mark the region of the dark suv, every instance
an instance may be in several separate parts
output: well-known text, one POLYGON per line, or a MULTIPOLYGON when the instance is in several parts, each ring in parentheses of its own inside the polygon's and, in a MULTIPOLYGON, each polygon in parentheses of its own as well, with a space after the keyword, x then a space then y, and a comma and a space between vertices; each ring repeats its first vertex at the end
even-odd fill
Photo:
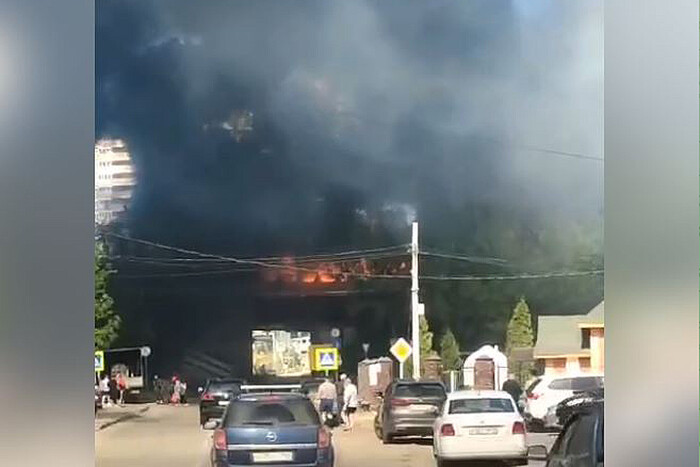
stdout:
POLYGON ((548 455, 544 446, 531 446, 529 453, 529 457, 534 460, 546 460, 546 467, 602 467, 604 463, 604 402, 602 390, 570 398, 560 404, 556 410, 563 428, 548 455))
POLYGON ((208 380, 204 387, 199 389, 200 397, 199 409, 200 417, 200 425, 204 425, 209 419, 219 419, 223 416, 225 408, 233 398, 241 393, 244 382, 240 379, 217 378, 208 380))
POLYGON ((395 437, 407 435, 432 436, 434 423, 447 396, 446 388, 442 383, 430 381, 409 381, 399 380, 390 384, 382 396, 382 403, 375 418, 375 431, 384 443, 390 443, 395 437))

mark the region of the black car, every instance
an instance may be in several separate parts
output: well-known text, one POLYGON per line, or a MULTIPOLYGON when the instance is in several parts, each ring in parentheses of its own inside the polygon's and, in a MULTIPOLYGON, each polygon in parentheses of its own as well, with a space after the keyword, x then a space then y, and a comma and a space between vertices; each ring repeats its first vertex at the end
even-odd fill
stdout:
POLYGON ((234 398, 230 403, 221 422, 214 432, 211 456, 212 466, 223 467, 264 464, 279 467, 287 466, 332 467, 334 463, 334 453, 331 431, 322 425, 318 413, 309 399, 300 393, 255 393, 243 394, 234 398))
POLYGON ((602 467, 604 463, 604 399, 601 391, 579 395, 568 399, 558 406, 557 413, 563 428, 548 455, 545 446, 532 446, 529 453, 532 460, 546 460, 546 467, 602 467))
POLYGON ((240 379, 217 378, 208 380, 203 388, 199 388, 200 398, 199 406, 200 420, 200 425, 204 425, 209 419, 219 419, 223 416, 225 408, 234 397, 241 394, 244 381, 240 379))
POLYGON ((396 436, 433 436, 433 425, 447 397, 446 387, 441 382, 427 381, 398 380, 391 383, 382 396, 382 403, 375 418, 375 431, 384 443, 390 443, 396 436))

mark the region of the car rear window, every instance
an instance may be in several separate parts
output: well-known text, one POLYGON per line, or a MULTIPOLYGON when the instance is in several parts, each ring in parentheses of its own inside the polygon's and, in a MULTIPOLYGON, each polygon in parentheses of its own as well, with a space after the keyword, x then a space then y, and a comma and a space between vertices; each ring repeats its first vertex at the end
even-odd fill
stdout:
POLYGON ((444 398, 446 395, 445 389, 441 385, 435 384, 404 384, 400 385, 397 385, 394 392, 394 397, 401 398, 414 398, 429 397, 444 398))
POLYGON ((526 395, 530 396, 537 385, 541 382, 541 378, 537 378, 527 387, 526 391, 526 395))
POLYGON ((562 378, 560 379, 556 379, 551 382, 548 387, 549 389, 556 390, 570 390, 571 388, 571 378, 562 378))
POLYGON ((230 404, 226 415, 225 426, 260 426, 285 424, 304 425, 316 425, 320 423, 318 415, 309 399, 281 399, 241 400, 235 401, 230 404))
POLYGON ((576 391, 581 390, 590 390, 599 388, 603 386, 602 378, 598 377, 580 377, 578 378, 573 378, 571 381, 571 389, 576 391))
POLYGON ((503 398, 471 398, 467 399, 458 399, 450 401, 449 414, 466 414, 489 413, 511 413, 515 411, 511 400, 503 398))
POLYGON ((241 392, 241 386, 240 382, 211 382, 208 388, 208 392, 216 393, 223 392, 241 392))

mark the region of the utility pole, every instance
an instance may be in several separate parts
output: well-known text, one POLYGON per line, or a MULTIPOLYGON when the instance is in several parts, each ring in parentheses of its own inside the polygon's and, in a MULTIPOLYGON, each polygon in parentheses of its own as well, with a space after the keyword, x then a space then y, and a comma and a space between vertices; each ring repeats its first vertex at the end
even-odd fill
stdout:
POLYGON ((418 243, 418 221, 412 222, 412 232, 411 253, 412 257, 411 280, 411 305, 412 345, 413 380, 420 380, 420 336, 419 323, 420 319, 419 310, 419 292, 418 273, 419 275, 418 254, 419 250, 418 243))

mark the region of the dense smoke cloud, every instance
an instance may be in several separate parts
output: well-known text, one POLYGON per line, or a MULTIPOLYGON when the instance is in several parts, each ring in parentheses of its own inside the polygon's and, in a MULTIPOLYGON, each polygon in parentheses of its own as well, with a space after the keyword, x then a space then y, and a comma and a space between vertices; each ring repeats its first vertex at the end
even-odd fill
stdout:
POLYGON ((380 217, 388 230, 405 241, 405 222, 415 212, 427 228, 439 236, 465 204, 508 207, 525 213, 587 219, 599 224, 602 205, 602 163, 530 150, 531 146, 602 157, 602 2, 513 1, 489 0, 445 1, 387 0, 341 2, 315 1, 112 1, 97 4, 97 134, 127 139, 140 171, 140 184, 132 214, 135 233, 209 250, 270 252, 278 248, 306 251, 355 243, 354 226, 380 217))

